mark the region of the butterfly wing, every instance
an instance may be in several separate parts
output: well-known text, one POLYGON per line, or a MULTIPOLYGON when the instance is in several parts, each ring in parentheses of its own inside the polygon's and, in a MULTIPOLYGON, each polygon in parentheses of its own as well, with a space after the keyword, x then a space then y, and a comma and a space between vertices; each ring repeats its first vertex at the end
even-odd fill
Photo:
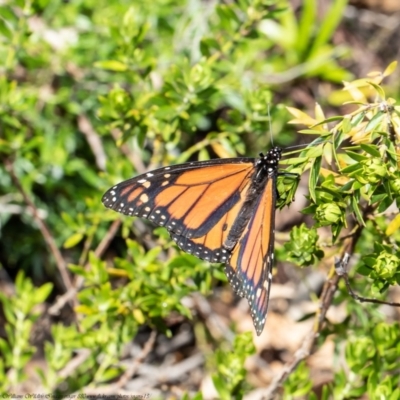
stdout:
POLYGON ((267 314, 272 273, 274 242, 274 225, 276 194, 276 182, 278 163, 281 156, 281 149, 275 147, 259 159, 243 158, 214 160, 182 164, 177 166, 161 168, 123 182, 109 189, 102 198, 105 206, 127 215, 144 217, 167 229, 180 248, 189 253, 208 261, 225 263, 227 276, 235 291, 240 295, 248 299, 255 328, 258 335, 262 332, 267 314))
POLYGON ((258 335, 260 335, 264 327, 268 308, 270 289, 272 278, 272 270, 274 255, 274 240, 276 189, 276 172, 268 178, 265 188, 258 198, 251 217, 237 244, 233 250, 229 262, 226 266, 226 274, 231 282, 236 280, 236 284, 239 288, 238 294, 248 299, 255 328, 258 335))
POLYGON ((254 170, 254 158, 235 158, 189 163, 158 169, 120 183, 108 190, 104 195, 102 201, 105 206, 124 214, 146 218, 161 226, 165 226, 175 241, 181 249, 202 259, 214 262, 227 262, 231 252, 222 246, 247 196, 254 170))

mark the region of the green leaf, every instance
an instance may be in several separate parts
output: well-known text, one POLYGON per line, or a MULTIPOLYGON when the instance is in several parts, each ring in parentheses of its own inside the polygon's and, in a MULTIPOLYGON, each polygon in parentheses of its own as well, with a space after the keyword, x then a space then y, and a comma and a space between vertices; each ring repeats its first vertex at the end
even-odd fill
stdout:
POLYGON ((322 391, 321 395, 320 400, 329 400, 330 398, 330 393, 331 395, 328 385, 323 385, 322 387, 322 391))
POLYGON ((212 376, 212 380, 217 391, 220 399, 225 400, 230 400, 231 398, 231 396, 228 389, 227 389, 226 385, 223 380, 222 377, 213 375, 215 376, 212 376))
POLYGON ((313 160, 310 172, 309 179, 309 186, 310 196, 315 203, 316 201, 316 197, 315 190, 318 179, 321 166, 322 159, 322 155, 313 160))
POLYGON ((374 87, 374 88, 378 93, 379 97, 380 95, 381 100, 384 100, 386 96, 385 93, 383 89, 380 85, 376 84, 373 82, 369 81, 368 84, 374 87))
POLYGON ((397 69, 397 66, 398 62, 396 61, 394 61, 390 63, 388 67, 386 67, 385 71, 383 73, 383 77, 386 77, 390 75, 397 69))
POLYGON ((303 57, 307 50, 312 36, 314 24, 316 20, 316 13, 317 9, 315 0, 305 0, 302 5, 301 13, 297 35, 297 39, 296 44, 297 50, 300 55, 300 59, 304 59, 303 57))
POLYGON ((357 163, 344 168, 340 171, 343 174, 353 174, 362 170, 362 165, 357 163))
MULTIPOLYGON (((368 157, 365 156, 355 152, 348 150, 347 149, 346 154, 348 156, 356 161, 360 162, 368 160, 368 157)), ((344 171, 346 168, 345 169, 341 171, 344 172, 344 171)))
POLYGON ((395 216, 395 217, 388 225, 385 233, 387 236, 391 236, 392 235, 400 229, 400 214, 399 214, 395 216))
POLYGON ((11 40, 13 36, 13 32, 10 29, 9 25, 7 25, 1 18, 0 21, 0 33, 1 35, 9 40, 11 40))
POLYGON ((360 144, 360 147, 367 153, 373 156, 373 157, 377 157, 379 158, 382 156, 376 147, 376 146, 364 144, 360 144))
POLYGON ((201 39, 200 44, 200 50, 203 56, 205 56, 210 57, 212 53, 212 49, 217 51, 221 49, 220 48, 218 41, 214 38, 208 37, 209 38, 205 38, 201 39))
POLYGON ((320 135, 321 133, 321 131, 316 129, 303 129, 299 131, 299 133, 304 134, 316 135, 320 135))
POLYGON ((323 47, 328 41, 332 36, 338 25, 343 15, 344 10, 347 5, 347 0, 335 0, 332 4, 330 8, 327 12, 319 30, 316 38, 310 50, 310 55, 315 56, 322 46, 323 47))
POLYGON ((67 249, 75 246, 83 239, 84 235, 82 233, 78 233, 78 232, 72 235, 65 241, 63 246, 67 249))
POLYGON ((44 302, 47 299, 51 292, 53 288, 53 284, 51 283, 45 283, 39 288, 35 289, 34 294, 34 300, 35 304, 39 304, 44 302))
POLYGON ((379 112, 373 116, 364 129, 367 132, 375 130, 382 122, 386 116, 385 117, 385 113, 381 112, 379 112))
POLYGON ((362 214, 360 208, 360 193, 359 191, 355 191, 351 197, 351 204, 353 211, 355 214, 357 220, 361 225, 365 226, 365 222, 362 216, 362 214))
POLYGON ((109 70, 114 71, 118 71, 120 72, 125 71, 129 68, 128 67, 127 65, 119 61, 115 60, 105 60, 103 61, 99 61, 94 63, 94 67, 97 68, 109 70))

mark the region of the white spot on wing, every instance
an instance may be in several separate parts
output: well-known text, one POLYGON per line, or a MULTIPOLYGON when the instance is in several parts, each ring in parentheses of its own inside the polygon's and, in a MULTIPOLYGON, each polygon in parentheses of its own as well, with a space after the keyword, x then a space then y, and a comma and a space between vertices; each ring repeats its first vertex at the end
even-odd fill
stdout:
POLYGON ((139 199, 144 203, 147 203, 149 200, 149 198, 147 194, 143 193, 140 197, 139 199))

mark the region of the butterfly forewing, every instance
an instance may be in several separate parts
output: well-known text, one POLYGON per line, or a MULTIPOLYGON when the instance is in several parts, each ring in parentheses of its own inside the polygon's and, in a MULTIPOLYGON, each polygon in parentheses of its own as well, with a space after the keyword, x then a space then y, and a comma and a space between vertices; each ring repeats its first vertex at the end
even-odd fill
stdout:
POLYGON ((162 168, 120 183, 107 191, 103 197, 103 202, 105 206, 127 215, 143 217, 148 219, 161 226, 165 226, 179 247, 185 251, 207 261, 220 262, 226 262, 229 253, 222 245, 241 207, 251 183, 251 178, 254 167, 254 159, 245 159, 213 160, 201 163, 188 163, 173 167, 162 168))

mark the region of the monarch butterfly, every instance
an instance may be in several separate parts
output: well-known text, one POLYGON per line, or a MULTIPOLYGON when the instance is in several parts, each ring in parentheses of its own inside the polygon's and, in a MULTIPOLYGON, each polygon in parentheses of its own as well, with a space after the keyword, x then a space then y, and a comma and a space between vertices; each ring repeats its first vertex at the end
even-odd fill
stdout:
POLYGON ((248 300, 254 325, 257 335, 261 334, 265 324, 268 306, 274 256, 275 209, 277 193, 276 184, 277 176, 284 173, 278 172, 278 164, 281 158, 282 150, 275 146, 265 156, 261 153, 259 158, 237 158, 192 162, 160 168, 117 184, 111 188, 103 195, 102 202, 106 207, 127 215, 146 218, 155 223, 166 228, 177 245, 186 252, 208 261, 225 263, 225 270, 227 277, 235 292, 248 300))

